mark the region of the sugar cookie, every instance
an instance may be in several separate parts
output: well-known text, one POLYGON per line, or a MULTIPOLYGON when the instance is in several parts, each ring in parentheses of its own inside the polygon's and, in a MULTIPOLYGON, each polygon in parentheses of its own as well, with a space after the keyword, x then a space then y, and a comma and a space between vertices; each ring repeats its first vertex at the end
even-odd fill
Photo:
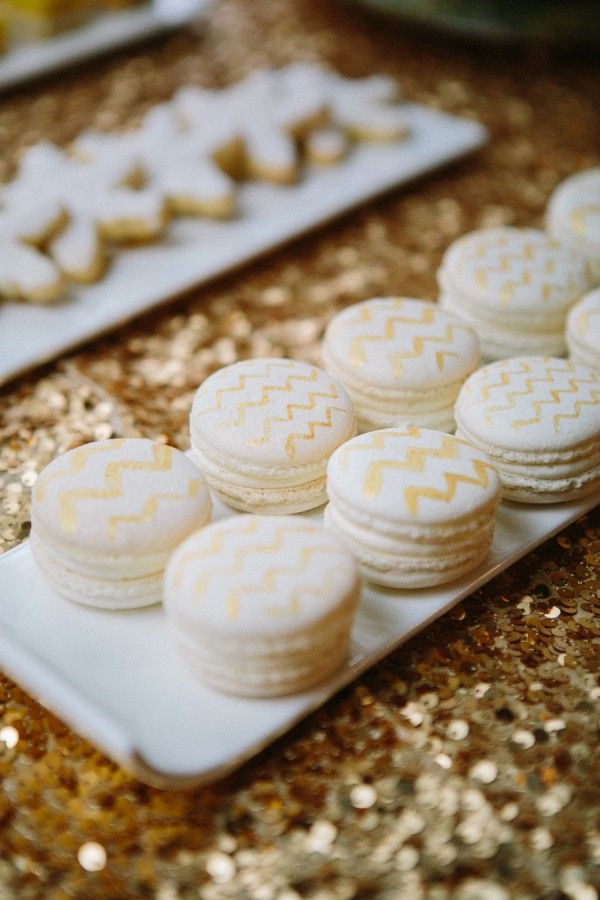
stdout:
POLYGON ((88 162, 80 162, 49 142, 41 142, 28 149, 22 157, 18 178, 5 187, 4 195, 12 208, 31 207, 34 202, 55 203, 65 210, 69 217, 67 225, 49 244, 49 253, 61 271, 70 279, 84 282, 93 281, 101 276, 105 264, 104 240, 125 241, 153 238, 160 234, 165 224, 164 205, 161 197, 151 191, 134 190, 123 185, 130 169, 129 160, 122 160, 111 153, 88 162))
POLYGON ((381 585, 399 588, 417 588, 434 586, 457 579, 477 567, 488 556, 493 534, 496 509, 500 498, 500 481, 488 458, 466 442, 439 431, 411 427, 386 429, 358 436, 339 448, 330 459, 327 475, 327 487, 330 502, 325 511, 325 524, 342 538, 355 557, 363 576, 381 585))
POLYGON ((213 688, 238 695, 265 697, 292 693, 310 688, 334 673, 346 659, 352 620, 359 596, 359 578, 353 559, 340 541, 320 526, 302 518, 245 515, 218 522, 189 537, 170 558, 165 575, 165 608, 178 648, 194 672, 213 688))
POLYGON ((557 186, 549 201, 546 216, 546 225, 549 232, 554 236, 585 255, 591 267, 594 284, 600 284, 600 166, 574 174, 557 186))
POLYGON ((72 450, 50 463, 38 477, 32 495, 32 551, 42 574, 60 595, 84 605, 113 609, 133 608, 160 602, 163 570, 169 555, 183 539, 210 520, 211 502, 206 482, 193 464, 179 450, 143 439, 115 439, 96 442, 72 450))
POLYGON ((351 306, 336 315, 327 328, 322 349, 323 362, 326 369, 344 385, 352 400, 357 414, 359 429, 364 431, 401 424, 436 428, 446 431, 454 431, 454 404, 463 381, 478 366, 480 359, 479 342, 473 329, 459 318, 428 301, 390 297, 371 299, 351 306))
POLYGON ((332 452, 355 433, 355 417, 351 401, 342 385, 319 368, 291 360, 279 359, 251 359, 220 369, 208 378, 197 391, 190 415, 191 457, 205 474, 210 484, 229 505, 241 510, 266 514, 297 512, 314 508, 325 502, 325 474, 327 461, 332 452))
POLYGON ((569 355, 574 362, 584 364, 600 370, 600 287, 586 295, 571 308, 567 320, 566 338, 569 350, 569 355))
POLYGON ((486 366, 471 375, 461 390, 456 406, 457 434, 488 454, 497 469, 503 484, 503 496, 508 499, 534 503, 548 503, 570 500, 600 491, 600 371, 565 360, 545 357, 522 357, 500 361, 486 366))
POLYGON ((208 133, 183 129, 171 104, 161 104, 150 110, 137 131, 112 134, 85 132, 74 144, 75 151, 85 159, 95 160, 106 156, 130 160, 130 169, 138 172, 144 185, 155 194, 159 195, 171 213, 178 215, 199 215, 219 218, 231 215, 235 207, 235 192, 233 182, 217 165, 212 157, 218 152, 220 142, 214 134, 212 142, 208 133))
POLYGON ((63 227, 66 216, 62 207, 58 202, 38 200, 34 203, 21 204, 18 208, 0 208, 0 295, 6 298, 25 300, 42 303, 50 303, 60 298, 64 291, 64 283, 60 273, 54 264, 37 248, 63 227))
POLYGON ((592 286, 589 268, 584 257, 576 251, 536 229, 501 227, 472 232, 454 242, 446 252, 438 277, 441 290, 440 303, 443 307, 458 314, 473 326, 478 333, 484 357, 491 359, 528 353, 561 354, 566 351, 564 332, 567 310, 592 286))

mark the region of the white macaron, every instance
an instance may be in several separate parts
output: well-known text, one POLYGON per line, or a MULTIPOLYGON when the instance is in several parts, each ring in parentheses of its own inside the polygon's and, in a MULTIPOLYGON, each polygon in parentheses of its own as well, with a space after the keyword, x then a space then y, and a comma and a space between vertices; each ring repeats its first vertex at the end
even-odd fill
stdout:
POLYGON ((441 291, 439 304, 460 316, 474 327, 480 339, 483 355, 487 360, 531 353, 560 355, 566 352, 564 332, 566 316, 570 307, 592 287, 591 273, 585 257, 568 245, 555 240, 542 231, 530 228, 499 227, 472 232, 456 240, 446 251, 438 276, 441 291))
POLYGON ((178 544, 208 521, 211 514, 211 502, 207 484, 195 466, 177 449, 144 439, 115 439, 91 443, 72 450, 54 460, 40 473, 33 490, 31 545, 34 557, 43 575, 57 592, 68 599, 86 605, 110 609, 125 609, 153 604, 161 601, 162 577, 167 559, 178 544))
POLYGON ((577 172, 558 185, 549 200, 546 215, 546 227, 551 234, 574 248, 587 257, 591 268, 594 284, 600 284, 600 167, 577 172))
POLYGON ((600 491, 600 372, 568 360, 545 357, 521 357, 496 362, 480 369, 469 378, 461 390, 456 406, 457 434, 487 453, 496 466, 503 484, 503 496, 508 499, 533 503, 551 503, 569 500, 600 491))
POLYGON ((416 299, 390 297, 372 299, 354 305, 337 314, 330 322, 323 341, 322 355, 325 368, 346 387, 356 410, 359 429, 365 431, 398 425, 415 425, 449 431, 454 431, 454 404, 462 383, 480 362, 479 342, 473 329, 458 317, 442 309, 435 303, 416 299))
POLYGON ((570 357, 574 361, 600 370, 600 287, 583 297, 570 311, 567 319, 566 338, 570 357))
POLYGON ((323 370, 305 363, 283 359, 250 359, 218 370, 201 385, 196 394, 190 416, 191 447, 190 456, 204 473, 211 486, 227 504, 240 510, 265 514, 282 514, 302 511, 317 507, 326 501, 325 476, 327 461, 336 448, 355 433, 355 415, 351 401, 343 386, 323 370))
POLYGON ((197 676, 213 688, 238 695, 262 697, 293 693, 311 688, 337 670, 347 657, 350 632, 360 589, 360 579, 351 555, 337 538, 306 518, 244 515, 217 522, 188 538, 172 555, 165 572, 165 608, 178 649, 197 676))
POLYGON ((337 450, 328 465, 328 491, 330 502, 325 511, 325 524, 342 538, 355 557, 363 576, 383 586, 402 588, 430 587, 457 579, 477 567, 488 555, 493 535, 496 509, 500 498, 500 481, 488 458, 467 443, 443 432, 410 427, 379 430, 356 437, 337 450))

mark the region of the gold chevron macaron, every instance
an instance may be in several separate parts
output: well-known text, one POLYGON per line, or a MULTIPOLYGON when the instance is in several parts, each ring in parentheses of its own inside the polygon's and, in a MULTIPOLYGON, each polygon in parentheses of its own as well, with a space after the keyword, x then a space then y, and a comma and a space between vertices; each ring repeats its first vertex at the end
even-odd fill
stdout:
POLYGON ((585 256, 572 246, 537 229, 529 228, 499 227, 474 231, 454 241, 445 253, 438 275, 441 305, 473 326, 479 337, 483 356, 489 360, 524 354, 560 355, 566 352, 564 330, 568 309, 593 286, 591 271, 585 256))
POLYGON ((207 483, 195 466, 179 450, 145 439, 114 439, 90 443, 72 450, 52 461, 40 474, 33 489, 31 547, 41 573, 57 592, 68 599, 86 605, 110 609, 134 608, 160 602, 163 570, 170 552, 190 534, 207 523, 211 514, 211 502, 207 483))
POLYGON ((500 482, 494 467, 486 455, 466 442, 444 432, 416 427, 396 427, 362 434, 339 448, 330 459, 327 475, 328 505, 325 511, 325 525, 344 541, 355 557, 364 577, 383 586, 408 589, 430 587, 456 580, 479 566, 488 555, 493 535, 496 509, 500 499, 500 482))
POLYGON ((325 475, 327 461, 335 449, 355 433, 355 415, 351 400, 343 386, 334 378, 319 368, 297 361, 281 359, 252 359, 227 366, 210 376, 199 388, 194 399, 190 416, 191 449, 190 457, 204 473, 210 485, 229 506, 245 511, 266 514, 286 514, 314 508, 326 502, 325 475))
POLYGON ((361 431, 400 425, 429 427, 450 432, 454 430, 454 404, 462 383, 480 362, 479 342, 474 330, 457 316, 442 309, 433 302, 399 297, 372 298, 341 311, 329 323, 322 346, 322 357, 325 368, 345 386, 353 402, 361 431))
POLYGON ((570 357, 573 362, 581 363, 600 370, 600 287, 585 296, 576 304, 571 309, 567 318, 566 337, 570 357))
POLYGON ((600 166, 576 173, 560 183, 551 196, 546 210, 546 226, 550 234, 577 250, 587 258, 595 285, 600 285, 600 166))
POLYGON ((205 683, 224 692, 249 696, 274 696, 306 690, 332 675, 346 660, 352 622, 360 591, 360 582, 354 560, 341 541, 321 526, 303 517, 242 515, 220 521, 190 536, 172 555, 165 572, 165 609, 176 645, 191 668, 205 683))
POLYGON ((480 369, 465 382, 456 404, 457 435, 470 442, 488 455, 496 467, 502 482, 502 494, 506 499, 540 504, 565 501, 596 493, 600 496, 600 371, 573 361, 549 357, 517 357, 496 362, 480 369))

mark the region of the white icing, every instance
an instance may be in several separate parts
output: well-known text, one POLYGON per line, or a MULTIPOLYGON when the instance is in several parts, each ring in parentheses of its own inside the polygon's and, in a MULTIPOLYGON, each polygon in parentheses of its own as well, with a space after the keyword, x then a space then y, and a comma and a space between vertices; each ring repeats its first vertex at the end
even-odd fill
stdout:
POLYGON ((553 466, 557 461, 556 453, 574 451, 580 446, 600 448, 600 372, 564 359, 531 356, 503 360, 483 367, 468 378, 460 392, 455 411, 458 429, 495 448, 508 460, 511 453, 517 463, 521 460, 520 453, 531 453, 553 466))
POLYGON ((518 329, 547 332, 561 323, 568 309, 591 285, 585 258, 579 253, 537 229, 501 227, 475 231, 456 240, 446 252, 439 274, 439 280, 442 290, 456 307, 461 306, 473 317, 505 320, 509 323, 518 317, 518 329))
POLYGON ((459 381, 475 369, 479 361, 479 345, 474 331, 460 319, 431 302, 406 298, 389 297, 372 299, 351 306, 336 315, 327 328, 324 343, 324 353, 335 362, 338 371, 348 372, 352 381, 368 387, 424 392, 459 381))
POLYGON ((118 439, 91 443, 75 449, 55 459, 40 473, 32 494, 32 512, 34 529, 39 522, 41 535, 46 534, 54 549, 59 548, 67 561, 69 557, 96 560, 120 560, 124 557, 162 557, 196 529, 205 524, 210 515, 211 504, 207 485, 198 469, 178 450, 144 439, 118 439))
POLYGON ((50 260, 40 251, 28 244, 41 240, 46 237, 60 220, 63 214, 62 207, 56 202, 40 199, 39 203, 27 202, 16 208, 11 205, 0 210, 0 293, 4 296, 27 299, 52 300, 62 291, 62 281, 59 272, 50 260))
POLYGON ((212 457, 220 459, 225 469, 250 468, 258 487, 264 480, 285 479, 299 470, 304 470, 304 480, 316 477, 324 471, 326 461, 336 447, 354 434, 355 418, 350 398, 342 385, 321 369, 298 361, 279 359, 251 359, 222 368, 205 380, 196 393, 190 417, 190 427, 193 446, 197 445, 212 457))
POLYGON ((572 175, 558 186, 549 200, 547 212, 547 226, 549 231, 558 238, 581 250, 588 258, 593 271, 596 283, 600 283, 600 168, 593 168, 572 175))
POLYGON ((352 511, 352 516, 362 516, 367 529, 376 521, 381 531, 389 522, 393 533, 402 523, 427 527, 460 523, 490 509, 499 499, 499 480, 487 456, 480 451, 448 434, 428 429, 398 427, 371 432, 354 438, 338 449, 330 459, 327 472, 329 498, 332 503, 352 511))
MULTIPOLYGON (((192 636, 222 639, 245 636, 263 639, 300 634, 320 622, 326 624, 334 617, 351 615, 357 601, 358 577, 351 555, 339 540, 320 526, 301 518, 244 515, 218 522, 193 535, 178 548, 169 561, 165 577, 165 608, 168 616, 192 636)), ((260 646, 248 648, 253 654, 260 653, 260 646)), ((267 642, 263 652, 269 653, 270 646, 267 642)))
MULTIPOLYGON (((81 161, 70 157, 58 147, 43 141, 28 150, 23 156, 18 177, 5 188, 5 198, 10 205, 18 208, 37 199, 43 202, 60 204, 68 213, 70 221, 70 235, 65 244, 59 244, 58 253, 64 265, 73 263, 72 248, 79 247, 89 255, 77 259, 75 270, 92 268, 95 258, 102 252, 99 233, 95 242, 90 237, 90 222, 96 223, 99 230, 119 239, 132 239, 148 233, 154 236, 160 232, 163 222, 161 197, 145 191, 137 191, 121 186, 131 171, 131 159, 114 153, 97 154, 93 160, 81 161), (80 239, 75 235, 79 227, 84 233, 80 239)), ((68 274, 76 274, 69 269, 68 274)))

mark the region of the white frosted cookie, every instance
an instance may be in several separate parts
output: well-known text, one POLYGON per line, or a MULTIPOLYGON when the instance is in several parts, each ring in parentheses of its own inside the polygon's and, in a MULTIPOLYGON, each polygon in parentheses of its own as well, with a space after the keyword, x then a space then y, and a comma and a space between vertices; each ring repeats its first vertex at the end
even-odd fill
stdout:
POLYGON ((195 130, 182 125, 173 105, 165 103, 152 107, 137 131, 111 134, 96 132, 84 132, 74 144, 75 152, 84 159, 95 160, 110 157, 130 160, 130 167, 153 193, 159 195, 170 212, 175 215, 199 215, 219 218, 231 215, 235 207, 235 189, 232 181, 218 166, 213 158, 225 144, 225 137, 199 128, 195 130))
POLYGON ((588 260, 593 274, 594 284, 600 284, 600 166, 574 174, 557 186, 549 201, 546 214, 546 227, 551 234, 584 254, 588 260))
POLYGON ((503 496, 508 499, 534 503, 548 503, 570 500, 600 491, 600 371, 566 360, 547 357, 521 357, 501 361, 485 366, 470 376, 461 390, 456 405, 457 434, 488 454, 497 469, 503 484, 503 496))
POLYGON ((496 508, 500 498, 500 481, 487 456, 467 443, 443 432, 413 427, 380 430, 358 436, 337 450, 328 462, 327 487, 330 502, 325 511, 325 524, 342 538, 355 557, 363 577, 385 586, 400 588, 418 588, 434 586, 457 579, 477 567, 488 555, 493 535, 496 508))
POLYGON ((131 171, 130 160, 110 152, 85 162, 70 157, 58 147, 48 142, 40 142, 27 150, 22 157, 18 177, 5 187, 4 195, 13 209, 31 208, 36 202, 59 205, 69 217, 66 226, 49 243, 48 252, 62 273, 72 280, 86 282, 97 280, 103 272, 105 264, 105 240, 126 241, 154 238, 161 233, 166 223, 163 199, 154 192, 147 190, 134 190, 124 184, 131 171))
POLYGON ((332 126, 318 128, 310 132, 305 139, 304 148, 308 160, 317 165, 333 165, 345 157, 348 151, 348 142, 343 130, 332 126))
POLYGON ((566 352, 564 333, 565 321, 568 310, 591 286, 591 277, 585 257, 565 244, 559 242, 537 229, 500 227, 476 231, 459 238, 446 251, 438 277, 441 291, 440 305, 459 315, 474 327, 480 339, 483 356, 490 359, 530 353, 559 354, 566 352))
POLYGON ((360 79, 348 79, 331 72, 326 72, 328 88, 327 95, 333 121, 345 130, 349 137, 359 141, 394 141, 407 136, 408 129, 402 107, 397 103, 398 95, 398 85, 394 79, 379 75, 371 76, 360 79))
POLYGON ((454 404, 463 381, 478 366, 480 359, 479 342, 473 329, 456 316, 427 301, 391 297, 371 299, 351 306, 335 316, 327 328, 322 349, 324 367, 343 383, 351 398, 357 414, 359 428, 364 431, 401 424, 436 428, 446 431, 454 431, 454 404))
POLYGON ((338 539, 304 518, 243 515, 218 522, 189 537, 170 558, 165 575, 165 608, 178 648, 194 672, 213 688, 234 694, 261 697, 281 695, 309 689, 337 670, 347 657, 350 632, 360 588, 358 574, 351 556, 338 539))
POLYGON ((586 295, 571 308, 567 319, 566 338, 570 357, 574 362, 588 365, 600 370, 600 287, 586 295))
POLYGON ((65 214, 61 205, 53 201, 45 202, 39 198, 31 203, 10 206, 0 209, 0 295, 6 298, 42 303, 50 303, 60 298, 64 290, 63 279, 57 267, 38 249, 65 225, 65 214))
POLYGON ((211 515, 211 502, 206 482, 195 466, 179 450, 144 439, 115 439, 95 442, 72 450, 51 462, 39 475, 32 494, 32 551, 42 574, 60 595, 84 605, 113 609, 133 608, 160 602, 163 570, 169 555, 189 534, 206 524, 211 515))
POLYGON ((251 359, 222 368, 209 377, 196 392, 190 416, 191 457, 205 474, 210 484, 230 506, 246 511, 268 514, 297 512, 314 508, 325 502, 325 474, 327 461, 334 450, 355 433, 355 416, 351 401, 342 385, 319 368, 304 363, 282 359, 251 359))

